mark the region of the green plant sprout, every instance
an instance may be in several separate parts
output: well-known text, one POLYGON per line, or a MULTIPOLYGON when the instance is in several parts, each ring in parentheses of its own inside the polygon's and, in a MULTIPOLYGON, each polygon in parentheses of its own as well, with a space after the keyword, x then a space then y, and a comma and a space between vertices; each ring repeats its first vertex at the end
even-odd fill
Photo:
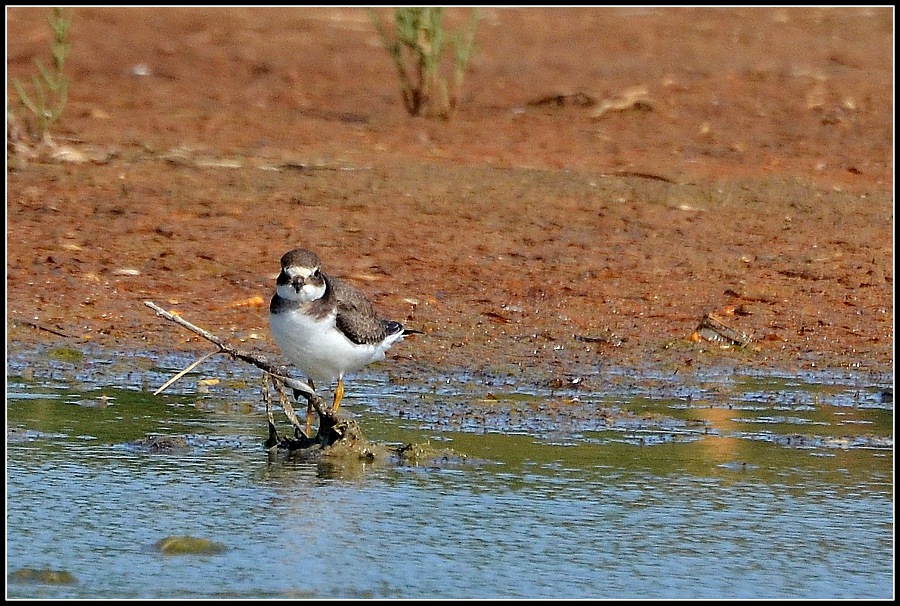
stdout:
POLYGON ((34 59, 39 73, 32 77, 32 95, 28 94, 24 85, 17 79, 13 78, 12 83, 21 104, 31 117, 25 120, 30 134, 35 140, 47 137, 50 126, 58 120, 66 104, 68 96, 68 79, 62 72, 71 47, 67 37, 72 17, 65 14, 62 8, 54 7, 48 21, 53 34, 53 40, 50 45, 52 60, 52 68, 48 68, 38 59, 34 59))
POLYGON ((404 105, 410 115, 449 118, 456 110, 467 66, 474 52, 474 37, 479 16, 477 8, 472 9, 468 27, 463 34, 446 32, 443 21, 445 8, 439 7, 399 7, 394 10, 394 33, 390 35, 374 10, 370 9, 370 16, 385 47, 392 57, 398 72, 404 105), (452 67, 452 79, 448 87, 447 78, 441 74, 441 64, 446 51, 447 39, 453 48, 452 67))

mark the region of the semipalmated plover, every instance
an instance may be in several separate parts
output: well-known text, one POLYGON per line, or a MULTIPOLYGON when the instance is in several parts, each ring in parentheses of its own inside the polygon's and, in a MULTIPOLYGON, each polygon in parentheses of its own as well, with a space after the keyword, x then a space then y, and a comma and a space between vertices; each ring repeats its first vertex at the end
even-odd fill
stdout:
MULTIPOLYGON (((386 350, 406 335, 417 331, 404 329, 401 323, 380 318, 373 306, 363 293, 345 281, 328 276, 320 271, 320 260, 312 251, 296 248, 281 257, 281 271, 276 280, 276 291, 270 302, 270 327, 276 342, 285 356, 307 375, 311 388, 315 389, 315 382, 337 381, 333 405, 335 411, 339 408, 344 392, 343 380, 346 373, 359 370, 370 363, 384 359, 386 350)), ((310 429, 311 410, 307 411, 307 435, 310 429)))

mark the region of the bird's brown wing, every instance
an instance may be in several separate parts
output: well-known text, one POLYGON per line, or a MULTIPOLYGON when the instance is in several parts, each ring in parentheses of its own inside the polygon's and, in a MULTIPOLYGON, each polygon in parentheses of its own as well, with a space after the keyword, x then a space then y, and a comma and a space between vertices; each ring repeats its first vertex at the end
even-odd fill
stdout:
POLYGON ((351 285, 338 279, 330 278, 329 285, 332 291, 331 295, 337 302, 337 308, 336 327, 355 344, 376 344, 382 342, 388 335, 403 329, 398 323, 381 319, 370 302, 363 293, 351 285))

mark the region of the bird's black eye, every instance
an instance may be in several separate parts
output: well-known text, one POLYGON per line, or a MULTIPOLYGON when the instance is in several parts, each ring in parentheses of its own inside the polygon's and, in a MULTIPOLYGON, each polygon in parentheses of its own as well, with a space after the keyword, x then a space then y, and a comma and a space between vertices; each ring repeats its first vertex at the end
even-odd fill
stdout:
POLYGON ((320 271, 317 267, 313 272, 312 277, 317 278, 319 278, 321 275, 320 271))

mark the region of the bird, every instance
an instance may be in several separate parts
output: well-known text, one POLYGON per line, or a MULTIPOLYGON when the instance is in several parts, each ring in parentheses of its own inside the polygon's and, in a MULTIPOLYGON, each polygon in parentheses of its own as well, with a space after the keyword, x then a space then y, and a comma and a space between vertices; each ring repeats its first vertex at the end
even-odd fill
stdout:
MULTIPOLYGON (((406 328, 399 322, 382 318, 364 293, 346 281, 322 273, 320 258, 312 251, 298 247, 284 254, 280 259, 281 268, 269 309, 270 330, 282 354, 305 374, 310 386, 315 391, 315 383, 337 382, 332 408, 336 413, 344 396, 344 378, 346 374, 357 371, 375 361, 384 360, 387 349, 407 335, 422 332, 406 328)), ((306 424, 307 436, 311 429, 312 407, 308 404, 306 424)))

